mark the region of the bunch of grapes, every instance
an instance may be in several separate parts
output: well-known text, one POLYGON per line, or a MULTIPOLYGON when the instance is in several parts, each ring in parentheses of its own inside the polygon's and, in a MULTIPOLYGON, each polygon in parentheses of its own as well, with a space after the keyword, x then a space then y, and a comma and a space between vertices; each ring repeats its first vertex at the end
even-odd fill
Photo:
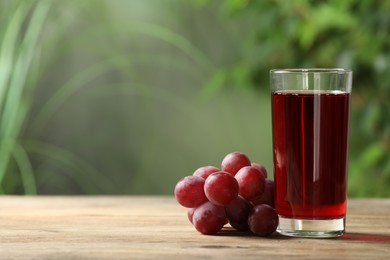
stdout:
POLYGON ((238 152, 232 152, 224 157, 221 166, 221 170, 213 166, 205 166, 198 169, 190 176, 186 176, 178 182, 175 188, 175 196, 178 203, 187 208, 187 215, 189 220, 198 231, 203 234, 216 234, 228 223, 237 230, 242 231, 250 231, 259 236, 267 236, 273 233, 276 229, 278 225, 278 216, 274 209, 274 181, 267 179, 267 170, 260 163, 252 163, 245 154, 238 152))

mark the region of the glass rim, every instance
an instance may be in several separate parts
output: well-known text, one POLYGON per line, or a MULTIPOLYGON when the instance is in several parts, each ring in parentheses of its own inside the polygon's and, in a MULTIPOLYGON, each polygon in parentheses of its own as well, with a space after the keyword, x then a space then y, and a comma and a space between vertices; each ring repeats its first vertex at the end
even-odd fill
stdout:
POLYGON ((272 74, 285 74, 304 73, 330 73, 343 74, 347 74, 352 73, 352 70, 351 69, 341 68, 288 68, 280 69, 282 68, 278 69, 271 69, 270 72, 272 74))

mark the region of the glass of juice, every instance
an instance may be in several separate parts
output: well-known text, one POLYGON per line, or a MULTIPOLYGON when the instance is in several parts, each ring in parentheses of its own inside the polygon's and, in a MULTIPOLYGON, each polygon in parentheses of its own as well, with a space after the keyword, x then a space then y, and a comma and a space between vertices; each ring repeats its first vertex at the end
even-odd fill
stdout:
POLYGON ((275 69, 270 71, 270 80, 272 103, 273 153, 274 163, 275 197, 276 210, 279 216, 278 232, 288 236, 311 237, 336 237, 342 235, 345 230, 347 194, 347 170, 349 127, 349 112, 352 83, 352 71, 347 69, 323 69, 312 68, 308 69, 275 69))

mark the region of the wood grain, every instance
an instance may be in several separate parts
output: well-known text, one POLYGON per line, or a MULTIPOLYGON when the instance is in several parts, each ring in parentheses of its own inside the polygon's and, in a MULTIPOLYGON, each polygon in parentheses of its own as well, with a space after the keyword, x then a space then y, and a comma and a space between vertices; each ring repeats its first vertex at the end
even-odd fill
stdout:
POLYGON ((0 200, 0 259, 179 259, 215 259, 361 259, 390 259, 390 199, 350 199, 348 203, 347 222, 347 234, 341 238, 329 239, 288 238, 276 234, 269 238, 257 237, 233 231, 231 228, 225 228, 221 235, 207 236, 197 233, 188 221, 186 215, 186 210, 177 204, 172 197, 99 197, 26 197, 2 196, 0 200))

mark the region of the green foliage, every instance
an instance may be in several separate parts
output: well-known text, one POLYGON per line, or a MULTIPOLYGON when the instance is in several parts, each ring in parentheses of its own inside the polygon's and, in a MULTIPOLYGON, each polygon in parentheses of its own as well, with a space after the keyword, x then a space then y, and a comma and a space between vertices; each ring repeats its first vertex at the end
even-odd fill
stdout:
POLYGON ((390 196, 390 120, 390 71, 390 1, 348 0, 311 1, 307 0, 266 0, 262 1, 240 0, 215 1, 207 0, 179 1, 72 0, 66 1, 34 0, 3 1, 0 7, 0 193, 59 193, 63 194, 76 193, 99 194, 104 193, 171 194, 174 183, 201 164, 219 164, 223 155, 233 150, 244 150, 256 161, 264 162, 270 172, 272 162, 269 97, 268 93, 269 69, 279 67, 348 67, 354 71, 351 123, 349 193, 353 196, 390 196))
MULTIPOLYGON (((354 71, 350 136, 350 167, 349 174, 350 194, 356 196, 390 196, 390 162, 390 66, 390 1, 337 0, 321 1, 302 0, 294 1, 271 0, 263 1, 248 1, 230 0, 223 3, 220 10, 222 16, 226 16, 230 19, 236 19, 245 16, 252 20, 252 33, 242 40, 242 60, 224 71, 225 77, 236 86, 252 86, 256 88, 268 88, 268 71, 273 68, 302 67, 343 67, 350 68, 354 71), (238 68, 246 68, 250 71, 243 77, 235 77, 238 68)), ((218 70, 218 78, 224 78, 222 72, 218 70)), ((215 84, 226 84, 213 78, 215 84)), ((210 91, 218 88, 217 86, 209 85, 210 91)))
POLYGON ((8 15, 2 14, 3 19, 1 26, 0 69, 0 119, 0 183, 1 191, 5 192, 9 192, 4 186, 4 181, 9 173, 10 168, 15 167, 19 168, 20 176, 20 181, 24 187, 24 192, 33 194, 36 193, 34 176, 30 162, 26 152, 23 146, 20 142, 19 138, 28 109, 30 100, 26 99, 24 94, 30 79, 34 59, 37 49, 37 43, 39 34, 49 8, 50 2, 46 1, 15 1, 10 3, 6 1, 4 10, 11 10, 8 15), (24 29, 23 25, 24 23, 28 24, 24 29))
MULTIPOLYGON (((104 131, 103 141, 86 132, 81 133, 86 136, 80 140, 60 141, 56 143, 56 138, 62 138, 61 133, 54 133, 51 141, 49 136, 53 130, 51 123, 57 118, 63 108, 80 96, 84 97, 82 106, 77 106, 76 114, 88 107, 88 102, 103 108, 108 101, 112 101, 108 106, 116 106, 118 97, 123 100, 127 99, 141 104, 142 113, 131 113, 132 118, 137 117, 146 122, 153 116, 155 103, 163 102, 181 112, 187 111, 193 115, 201 115, 196 109, 170 91, 143 83, 144 78, 137 70, 137 66, 154 66, 160 69, 170 68, 177 73, 191 73, 195 70, 182 60, 172 60, 165 52, 161 56, 146 52, 128 53, 128 39, 150 44, 154 40, 160 46, 164 44, 179 51, 186 59, 190 58, 199 70, 208 71, 215 69, 207 56, 183 36, 164 26, 147 21, 115 19, 109 10, 117 4, 133 7, 138 4, 118 1, 109 4, 105 1, 76 1, 58 2, 47 0, 30 2, 21 0, 14 3, 14 11, 2 14, 4 19, 1 37, 3 46, 1 60, 4 68, 3 73, 8 73, 18 81, 18 86, 14 89, 7 81, 2 84, 7 95, 4 99, 6 103, 14 104, 6 113, 5 118, 17 119, 18 125, 14 126, 2 121, 0 126, 9 129, 8 136, 3 135, 3 140, 0 144, 0 183, 3 187, 2 193, 24 193, 28 194, 41 193, 85 193, 89 194, 122 193, 130 186, 130 193, 161 192, 161 187, 141 186, 134 175, 138 174, 141 181, 155 171, 138 169, 150 163, 150 147, 154 148, 159 140, 153 141, 155 133, 148 131, 149 123, 141 129, 128 120, 132 133, 126 132, 129 127, 120 121, 121 116, 127 115, 128 104, 110 121, 122 126, 118 130, 109 125, 99 125, 100 121, 104 121, 109 113, 102 108, 100 116, 89 119, 100 128, 95 132, 104 131), (86 150, 91 158, 99 156, 98 151, 88 151, 91 144, 98 147, 113 144, 111 149, 104 147, 107 151, 102 159, 89 160, 80 155, 80 150, 86 150), (35 56, 22 57, 19 62, 25 66, 23 71, 17 69, 13 61, 24 46, 35 56), (126 147, 123 140, 128 137, 136 139, 130 145, 131 152, 121 153, 126 147), (32 29, 34 33, 34 42, 20 43, 20 38, 27 37, 32 29), (76 56, 74 68, 66 68, 68 56, 76 56), (121 163, 129 166, 124 173, 115 169, 121 163), (20 100, 15 100, 7 93, 16 91, 20 100), (140 139, 141 136, 153 142, 149 144, 140 139), (116 139, 115 131, 120 133, 120 137, 116 139), (13 115, 18 111, 23 111, 21 115, 13 115), (43 24, 44 17, 48 21, 43 24), (136 154, 129 159, 131 153, 136 154), (139 163, 134 160, 141 158, 139 163), (37 21, 36 16, 42 19, 37 21)), ((86 122, 70 123, 66 119, 61 121, 61 128, 66 130, 65 136, 71 135, 75 128, 82 126, 86 122)), ((0 2, 1 10, 5 10, 13 4, 6 2, 0 2)), ((165 183, 164 188, 170 190, 172 184, 165 183)))
MULTIPOLYGON (((31 124, 28 120, 34 103, 33 98, 40 80, 45 77, 42 67, 46 65, 50 66, 51 59, 46 63, 41 61, 42 48, 50 47, 44 50, 47 54, 53 45, 45 46, 42 41, 42 33, 49 27, 45 23, 50 13, 55 11, 52 0, 22 1, 4 1, 0 3, 2 12, 0 16, 3 20, 0 26, 0 67, 4 68, 0 72, 0 140, 0 192, 8 194, 37 194, 37 180, 48 177, 37 174, 32 158, 43 157, 56 167, 61 169, 82 189, 89 194, 104 193, 106 189, 114 189, 104 176, 92 166, 66 149, 41 141, 27 139, 25 132, 27 128, 31 138, 37 138, 52 114, 56 112, 57 108, 63 104, 69 96, 73 94, 90 79, 107 70, 108 64, 111 70, 115 65, 112 59, 102 64, 98 64, 77 74, 73 80, 61 87, 41 108, 38 114, 31 124)), ((62 54, 60 49, 56 49, 56 54, 62 54)), ((99 2, 95 2, 95 8, 99 8, 99 2)))

